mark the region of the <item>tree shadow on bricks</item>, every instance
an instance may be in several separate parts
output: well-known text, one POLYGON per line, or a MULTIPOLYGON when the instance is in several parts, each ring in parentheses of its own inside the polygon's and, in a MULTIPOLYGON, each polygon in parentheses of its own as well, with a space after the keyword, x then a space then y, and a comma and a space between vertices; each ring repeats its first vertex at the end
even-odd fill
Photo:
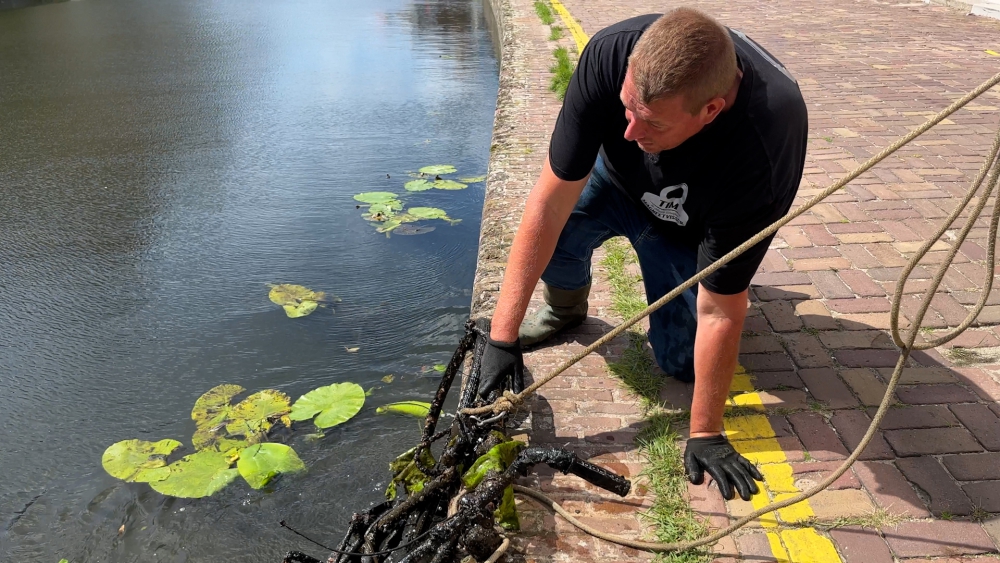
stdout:
MULTIPOLYGON (((896 392, 897 399, 857 464, 829 489, 809 500, 818 519, 880 524, 871 517, 877 507, 884 509, 880 534, 870 530, 844 528, 831 533, 835 540, 858 544, 861 535, 874 546, 898 557, 961 555, 996 552, 1000 543, 1000 386, 995 376, 1000 369, 991 348, 998 341, 991 327, 975 327, 960 337, 959 344, 980 344, 979 351, 969 348, 917 351, 910 355, 896 392), (988 358, 989 364, 964 365, 976 359, 988 358)), ((751 374, 793 471, 796 486, 805 490, 831 473, 861 440, 882 398, 899 354, 888 332, 888 314, 877 307, 865 312, 831 315, 829 310, 864 310, 872 301, 815 299, 793 287, 752 287, 751 306, 742 343, 740 362, 751 374)))

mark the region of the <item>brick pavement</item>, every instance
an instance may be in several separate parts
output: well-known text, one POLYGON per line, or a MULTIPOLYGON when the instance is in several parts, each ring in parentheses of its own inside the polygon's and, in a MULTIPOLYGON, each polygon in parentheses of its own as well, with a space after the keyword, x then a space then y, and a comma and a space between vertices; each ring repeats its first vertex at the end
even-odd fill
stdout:
MULTIPOLYGON (((954 206, 977 171, 1000 120, 1000 91, 995 89, 780 231, 753 283, 740 360, 748 374, 743 399, 752 398, 765 421, 791 490, 771 490, 772 496, 808 487, 832 471, 861 437, 883 393, 897 355, 888 334, 890 297, 905 261, 954 206)), ((947 557, 942 561, 968 561, 999 552, 1000 532, 1000 298, 994 291, 976 326, 945 346, 911 355, 895 405, 863 459, 830 489, 810 501, 812 517, 824 520, 863 515, 880 506, 899 520, 898 525, 872 529, 853 526, 811 528, 837 549, 833 559, 810 558, 791 511, 746 529, 716 546, 720 560, 882 562, 947 557)), ((714 0, 692 3, 753 37, 786 64, 799 81, 810 112, 809 152, 798 201, 811 196, 1000 69, 1000 60, 984 50, 1000 51, 1000 22, 964 16, 946 7, 870 1, 714 0)), ((552 43, 528 0, 494 0, 505 33, 501 83, 474 310, 489 313, 523 201, 537 174, 559 104, 547 90, 552 43)), ((543 389, 533 406, 531 441, 568 447, 633 478, 643 468, 632 441, 643 420, 637 400, 607 375, 606 363, 619 355, 623 344, 615 342, 543 389)), ((648 556, 589 538, 526 501, 521 505, 525 528, 519 544, 531 560, 546 561, 647 560, 648 556)), ((963 245, 924 323, 923 338, 960 323, 983 289, 987 223, 981 220, 963 245)), ((645 532, 635 514, 652 501, 643 486, 624 500, 612 499, 573 477, 540 473, 527 478, 586 519, 607 529, 637 536, 645 532)), ((590 320, 555 346, 527 354, 531 372, 542 374, 619 321, 609 310, 609 290, 598 268, 590 320)), ((563 0, 588 34, 618 20, 679 5, 648 0, 563 0)), ((689 488, 690 504, 716 527, 751 509, 745 501, 722 502, 713 489, 689 488)), ((902 314, 908 319, 954 237, 951 231, 934 248, 907 285, 902 314)), ((683 408, 690 400, 690 387, 667 380, 662 397, 666 403, 683 408)))

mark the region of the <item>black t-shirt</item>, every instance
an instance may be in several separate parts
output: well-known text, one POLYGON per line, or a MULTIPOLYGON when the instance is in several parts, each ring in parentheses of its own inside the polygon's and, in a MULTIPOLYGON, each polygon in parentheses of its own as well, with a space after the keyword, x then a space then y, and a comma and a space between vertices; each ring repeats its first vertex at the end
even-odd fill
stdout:
MULTIPOLYGON (((807 141, 807 110, 794 78, 774 57, 739 31, 730 30, 743 76, 734 105, 719 115, 711 124, 676 148, 653 155, 643 152, 636 143, 623 139, 628 124, 620 97, 629 55, 644 30, 660 16, 656 14, 629 19, 599 31, 588 43, 573 74, 551 139, 549 158, 554 174, 564 180, 580 180, 590 173, 599 151, 615 184, 635 202, 639 211, 647 214, 665 235, 680 244, 697 249, 699 272, 789 211, 802 175, 807 141)), ((736 294, 747 288, 770 243, 769 237, 700 282, 709 290, 721 294, 736 294)))

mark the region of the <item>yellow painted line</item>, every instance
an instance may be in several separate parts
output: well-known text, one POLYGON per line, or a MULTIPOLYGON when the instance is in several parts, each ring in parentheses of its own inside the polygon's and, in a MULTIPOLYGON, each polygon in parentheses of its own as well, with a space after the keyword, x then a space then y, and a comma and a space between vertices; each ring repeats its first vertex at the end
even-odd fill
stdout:
POLYGON ((1000 57, 1000 53, 997 52, 992 50, 987 49, 985 52, 993 56, 1000 57))
POLYGON ((580 25, 573 17, 565 6, 558 0, 550 0, 551 4, 559 15, 575 41, 579 55, 583 50, 589 40, 589 36, 584 31, 580 25))
POLYGON ((829 561, 840 561, 840 558, 831 540, 821 535, 812 528, 785 530, 781 532, 781 539, 787 549, 789 561, 799 563, 825 563, 829 561))
POLYGON ((779 563, 789 563, 790 559, 781 542, 779 534, 768 532, 767 536, 775 561, 779 563))
MULTIPOLYGON (((755 495, 751 500, 754 509, 759 509, 770 502, 788 498, 800 492, 794 483, 793 470, 764 412, 765 408, 759 394, 755 392, 751 376, 740 366, 736 370, 731 387, 731 396, 728 403, 731 407, 739 406, 761 411, 761 414, 749 414, 737 417, 726 417, 724 421, 726 433, 734 447, 740 454, 758 465, 765 478, 764 494, 755 495)), ((761 525, 767 532, 768 541, 776 561, 784 563, 843 563, 832 542, 812 528, 803 528, 779 531, 775 528, 781 523, 788 524, 806 521, 815 515, 807 500, 765 515, 760 518, 761 525)))

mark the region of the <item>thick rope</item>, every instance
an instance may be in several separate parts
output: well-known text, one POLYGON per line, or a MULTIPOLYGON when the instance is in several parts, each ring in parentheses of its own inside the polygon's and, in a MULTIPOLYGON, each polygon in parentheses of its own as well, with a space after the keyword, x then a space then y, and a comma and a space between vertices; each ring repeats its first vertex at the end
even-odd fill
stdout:
MULTIPOLYGON (((538 491, 515 485, 515 490, 542 502, 582 530, 600 539, 642 550, 661 552, 686 551, 714 543, 763 515, 805 500, 826 489, 853 465, 873 438, 892 401, 901 374, 911 351, 938 346, 955 338, 972 324, 986 303, 991 288, 995 262, 995 248, 1000 212, 1000 198, 995 200, 991 217, 984 289, 974 309, 958 327, 942 336, 921 344, 915 344, 919 329, 935 293, 959 249, 997 187, 1000 176, 1000 166, 995 166, 1000 158, 1000 128, 992 148, 965 198, 948 217, 934 237, 926 242, 912 257, 896 285, 890 317, 893 340, 900 349, 900 354, 881 403, 866 433, 852 453, 837 470, 809 490, 765 506, 746 515, 729 526, 698 540, 666 543, 638 541, 602 532, 580 522, 554 501, 538 491), (919 262, 974 198, 987 177, 986 187, 928 289, 904 339, 899 333, 899 312, 907 278, 919 262)), ((509 410, 543 385, 589 354, 697 283, 740 254, 776 232, 780 228, 812 207, 989 89, 1000 83, 999 73, 900 139, 832 185, 649 306, 645 310, 622 323, 582 351, 518 394, 508 392, 492 405, 475 409, 463 409, 464 414, 480 414, 509 410)))

